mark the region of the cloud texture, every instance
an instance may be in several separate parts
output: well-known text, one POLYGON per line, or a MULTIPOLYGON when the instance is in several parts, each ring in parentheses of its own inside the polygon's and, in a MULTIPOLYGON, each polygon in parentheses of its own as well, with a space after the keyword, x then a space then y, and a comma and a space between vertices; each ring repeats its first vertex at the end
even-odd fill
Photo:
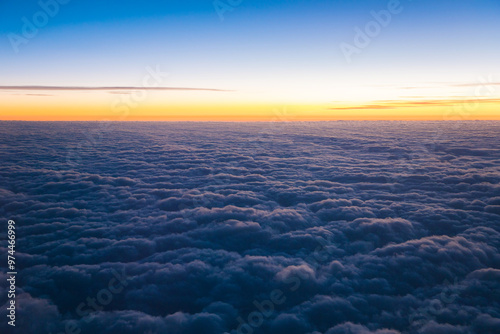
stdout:
MULTIPOLYGON (((55 123, 1 122, 0 127, 0 214, 4 219, 1 238, 6 240, 6 220, 17 221, 18 307, 16 332, 21 333, 171 333, 355 334, 438 333, 500 333, 500 122, 436 122, 415 123, 391 122, 273 123, 224 124, 210 123, 55 123)), ((1 319, 6 318, 7 295, 4 283, 0 290, 1 319)), ((0 323, 1 333, 10 331, 4 319, 0 323)), ((6 267, 2 267, 1 282, 5 282, 6 267)), ((6 247, 0 249, 5 260, 6 247)))

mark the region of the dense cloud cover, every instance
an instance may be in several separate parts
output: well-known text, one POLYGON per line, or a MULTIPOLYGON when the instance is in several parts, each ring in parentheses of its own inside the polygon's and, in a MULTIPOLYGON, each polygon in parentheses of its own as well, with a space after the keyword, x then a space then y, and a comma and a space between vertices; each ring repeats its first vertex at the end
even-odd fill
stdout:
POLYGON ((293 334, 500 333, 500 122, 428 122, 424 123, 368 122, 225 124, 209 123, 28 123, 4 122, 0 124, 0 214, 2 221, 0 312, 0 332, 10 332, 6 322, 6 225, 8 218, 17 221, 18 305, 16 333, 166 333, 179 334, 254 333, 293 334))

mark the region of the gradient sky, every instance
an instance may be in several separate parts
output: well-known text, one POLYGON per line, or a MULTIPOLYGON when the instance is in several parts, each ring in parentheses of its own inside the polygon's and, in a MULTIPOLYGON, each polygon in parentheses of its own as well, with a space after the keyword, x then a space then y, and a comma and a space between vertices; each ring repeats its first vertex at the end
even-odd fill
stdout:
POLYGON ((46 120, 311 120, 362 119, 500 119, 500 86, 499 59, 500 3, 496 0, 417 0, 400 0, 401 12, 393 15, 390 22, 348 63, 340 48, 341 43, 353 44, 356 26, 362 29, 373 19, 371 12, 387 9, 389 1, 304 1, 244 0, 220 18, 212 1, 123 1, 72 0, 60 7, 58 12, 16 51, 11 42, 14 35, 22 36, 23 17, 31 22, 42 9, 37 1, 7 1, 0 3, 0 119, 46 120), (148 90, 141 87, 150 67, 170 73, 158 84, 163 87, 191 89, 148 90), (130 96, 135 91, 141 98, 130 96))

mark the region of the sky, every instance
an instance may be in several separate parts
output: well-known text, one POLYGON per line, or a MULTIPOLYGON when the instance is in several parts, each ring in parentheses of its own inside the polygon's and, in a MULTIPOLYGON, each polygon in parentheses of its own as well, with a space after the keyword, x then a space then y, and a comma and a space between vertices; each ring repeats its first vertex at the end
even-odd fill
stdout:
POLYGON ((494 0, 460 1, 401 0, 379 1, 277 1, 273 0, 167 1, 109 1, 49 0, 20 2, 9 0, 0 3, 0 120, 210 120, 223 121, 369 120, 431 120, 500 119, 500 76, 498 62, 500 51, 498 40, 500 3, 494 0))

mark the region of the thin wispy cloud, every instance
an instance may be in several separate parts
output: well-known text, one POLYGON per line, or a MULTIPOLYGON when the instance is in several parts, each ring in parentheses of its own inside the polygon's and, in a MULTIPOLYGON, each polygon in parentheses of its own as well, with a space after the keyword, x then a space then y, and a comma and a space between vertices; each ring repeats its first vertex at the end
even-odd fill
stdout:
MULTIPOLYGON (((451 86, 458 87, 477 87, 478 85, 478 83, 463 83, 459 84, 455 84, 451 86)), ((500 86, 500 82, 488 82, 487 85, 490 86, 500 86)))
POLYGON ((457 87, 476 87, 484 85, 492 87, 496 86, 500 86, 500 82, 488 82, 486 79, 485 82, 464 82, 460 83, 440 82, 431 82, 413 85, 407 85, 403 86, 395 84, 389 85, 368 85, 368 87, 387 88, 407 90, 428 89, 444 88, 457 87))
POLYGON ((4 90, 5 91, 73 91, 134 91, 138 90, 159 91, 202 91, 225 92, 230 92, 231 90, 208 88, 179 87, 154 87, 132 86, 45 86, 32 85, 28 86, 0 86, 0 91, 4 90))
POLYGON ((426 100, 402 101, 398 100, 376 101, 379 103, 374 103, 358 105, 345 106, 341 106, 328 108, 328 110, 362 110, 385 109, 408 108, 420 107, 425 106, 450 106, 460 104, 485 103, 500 103, 500 98, 483 98, 461 97, 463 98, 448 99, 426 100))

